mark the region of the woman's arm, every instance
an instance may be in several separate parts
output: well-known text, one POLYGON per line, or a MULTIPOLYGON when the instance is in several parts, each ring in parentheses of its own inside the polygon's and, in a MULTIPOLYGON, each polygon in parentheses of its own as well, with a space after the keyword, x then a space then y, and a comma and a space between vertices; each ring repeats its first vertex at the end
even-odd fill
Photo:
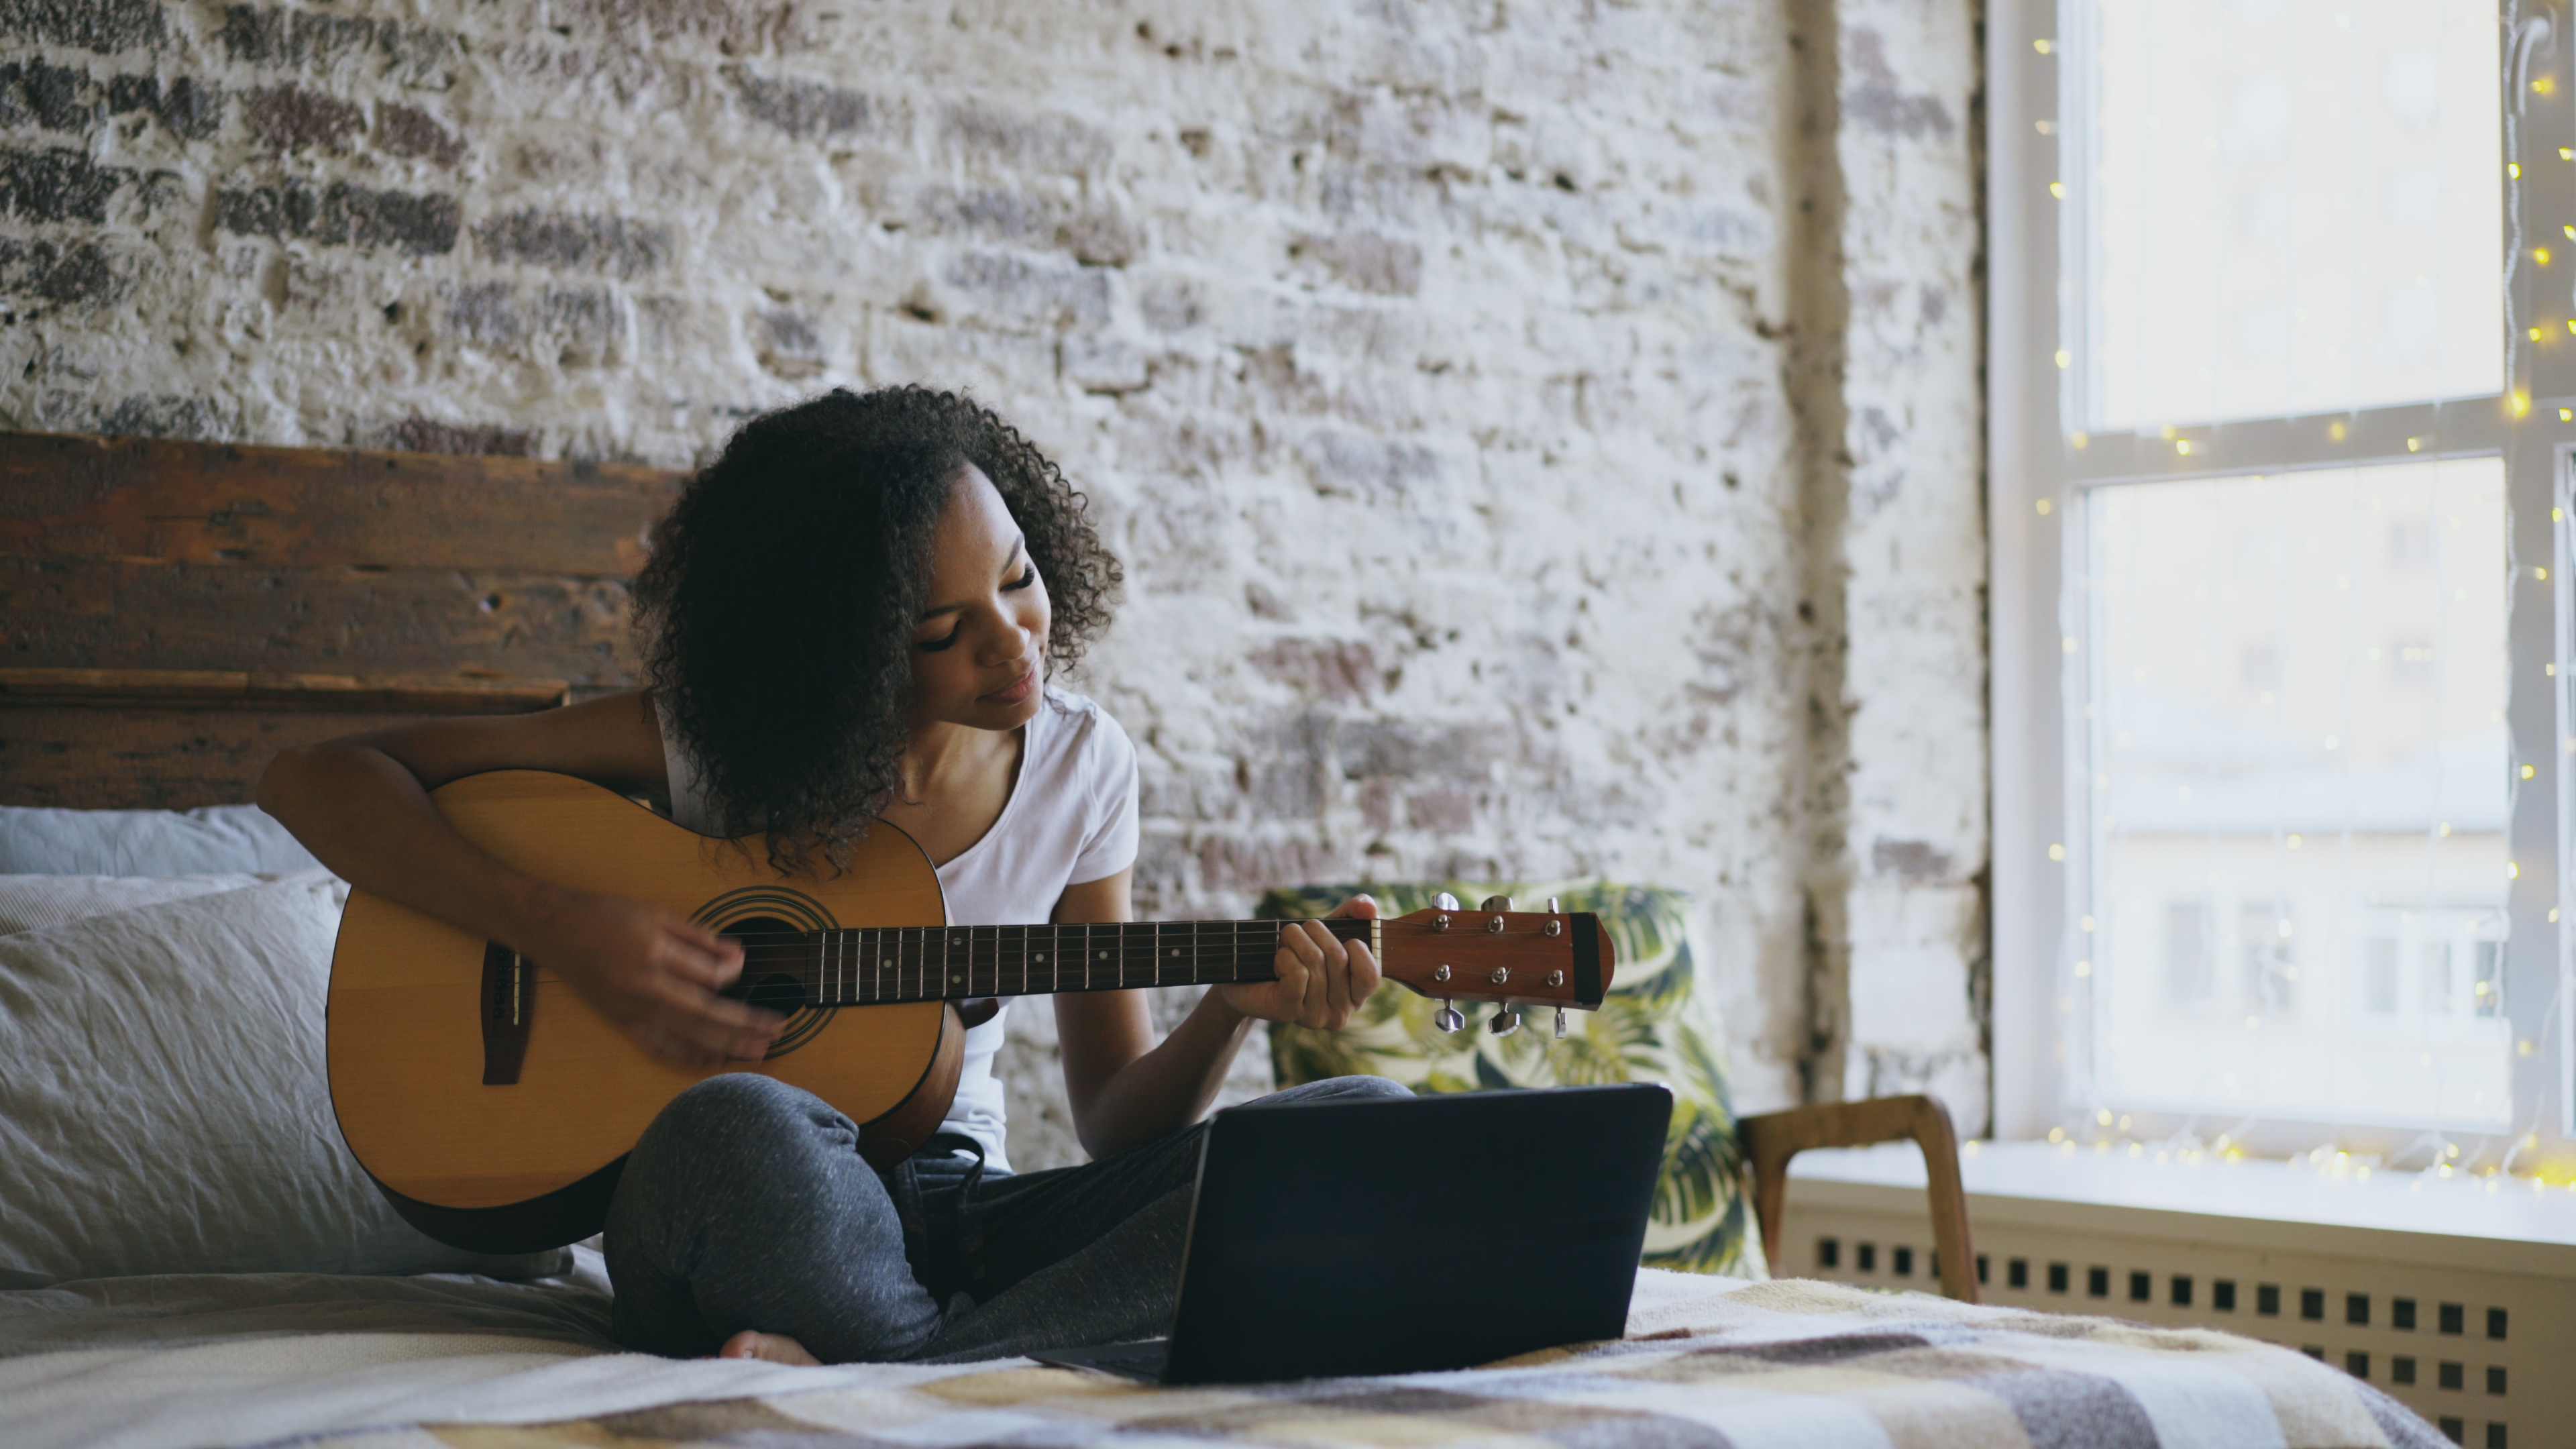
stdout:
MULTIPOLYGON (((1189 1126, 1205 1114, 1254 1020, 1278 1020, 1338 1031, 1379 983, 1377 967, 1366 943, 1340 943, 1318 924, 1284 923, 1274 981, 1213 987, 1171 1033, 1156 1044, 1144 996, 1134 991, 1059 994, 1055 999, 1063 1066, 1078 1139, 1095 1159, 1189 1126)), ((1131 871, 1067 889, 1054 915, 1060 923, 1132 920, 1131 871)), ((1374 917, 1376 904, 1363 895, 1345 903, 1332 914, 1374 917)))
POLYGON ((667 909, 557 886, 504 865, 462 838, 439 814, 427 792, 461 776, 509 767, 548 770, 588 779, 622 791, 660 794, 666 787, 662 745, 648 696, 627 693, 529 715, 445 720, 384 730, 285 751, 269 764, 257 800, 337 874, 357 885, 484 938, 502 942, 554 970, 646 1047, 687 1066, 759 1056, 776 1033, 777 1018, 716 995, 740 972, 740 950, 667 909))

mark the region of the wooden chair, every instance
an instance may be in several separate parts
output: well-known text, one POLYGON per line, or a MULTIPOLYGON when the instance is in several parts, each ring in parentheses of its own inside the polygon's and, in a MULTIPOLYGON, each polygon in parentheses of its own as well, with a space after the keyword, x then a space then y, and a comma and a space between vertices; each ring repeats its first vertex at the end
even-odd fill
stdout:
POLYGON ((1738 1119, 1737 1125, 1751 1182, 1756 1218, 1766 1259, 1776 1268, 1781 1263, 1788 1164, 1798 1152, 1812 1148, 1859 1146, 1910 1139, 1919 1146, 1926 1164, 1931 1223, 1942 1290, 1951 1299, 1971 1303, 1981 1302, 1954 1127, 1945 1106, 1929 1096, 1909 1095, 1795 1108, 1738 1119))

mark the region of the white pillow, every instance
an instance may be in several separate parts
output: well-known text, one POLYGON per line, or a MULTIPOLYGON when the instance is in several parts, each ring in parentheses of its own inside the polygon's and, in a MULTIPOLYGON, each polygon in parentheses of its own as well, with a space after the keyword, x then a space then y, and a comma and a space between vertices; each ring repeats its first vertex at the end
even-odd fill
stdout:
POLYGON ((247 887, 147 906, 0 938, 0 1287, 35 1287, 70 1279, 137 1274, 294 1271, 328 1273, 474 1272, 519 1278, 563 1271, 562 1251, 504 1257, 463 1252, 434 1242, 398 1218, 346 1150, 327 1097, 323 1021, 328 967, 346 885, 317 870, 247 887))
POLYGON ((0 935, 54 927, 74 921, 255 885, 276 875, 245 874, 158 876, 121 876, 20 874, 0 876, 0 935))
POLYGON ((0 806, 0 875, 33 873, 132 876, 281 872, 315 869, 320 863, 275 819, 252 805, 225 805, 185 811, 133 810, 83 810, 0 806))

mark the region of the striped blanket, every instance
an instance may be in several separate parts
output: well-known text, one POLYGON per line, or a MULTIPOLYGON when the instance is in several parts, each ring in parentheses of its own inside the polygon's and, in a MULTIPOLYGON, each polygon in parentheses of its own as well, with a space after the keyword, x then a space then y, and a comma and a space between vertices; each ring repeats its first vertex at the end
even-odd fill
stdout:
POLYGON ((1709 1280, 1645 1274, 1627 1340, 1551 1351, 1469 1371, 1244 1387, 1161 1389, 1015 1361, 944 1368, 884 1366, 836 1387, 681 1403, 557 1422, 404 1426, 304 1440, 336 1449, 615 1449, 619 1446, 1070 1446, 1148 1441, 1163 1445, 1377 1446, 1770 1449, 1913 1449, 1917 1446, 2031 1446, 2035 1449, 2252 1449, 2340 1449, 2374 1446, 2432 1449, 2447 1442, 2415 1415, 2369 1386, 2292 1351, 2214 1332, 2149 1329, 2112 1320, 2049 1316, 1788 1280, 1710 1292, 1709 1280))

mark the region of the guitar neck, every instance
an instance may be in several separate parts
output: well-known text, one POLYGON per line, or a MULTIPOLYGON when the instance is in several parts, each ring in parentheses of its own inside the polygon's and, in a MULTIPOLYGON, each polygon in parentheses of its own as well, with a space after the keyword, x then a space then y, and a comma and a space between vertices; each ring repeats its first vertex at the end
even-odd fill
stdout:
MULTIPOLYGON (((1184 921, 1075 924, 844 929, 797 933, 756 933, 743 936, 745 984, 792 976, 810 1006, 834 1007, 1273 980, 1281 921, 1184 921)), ((1378 943, 1378 922, 1336 917, 1322 922, 1338 940, 1378 943)))

